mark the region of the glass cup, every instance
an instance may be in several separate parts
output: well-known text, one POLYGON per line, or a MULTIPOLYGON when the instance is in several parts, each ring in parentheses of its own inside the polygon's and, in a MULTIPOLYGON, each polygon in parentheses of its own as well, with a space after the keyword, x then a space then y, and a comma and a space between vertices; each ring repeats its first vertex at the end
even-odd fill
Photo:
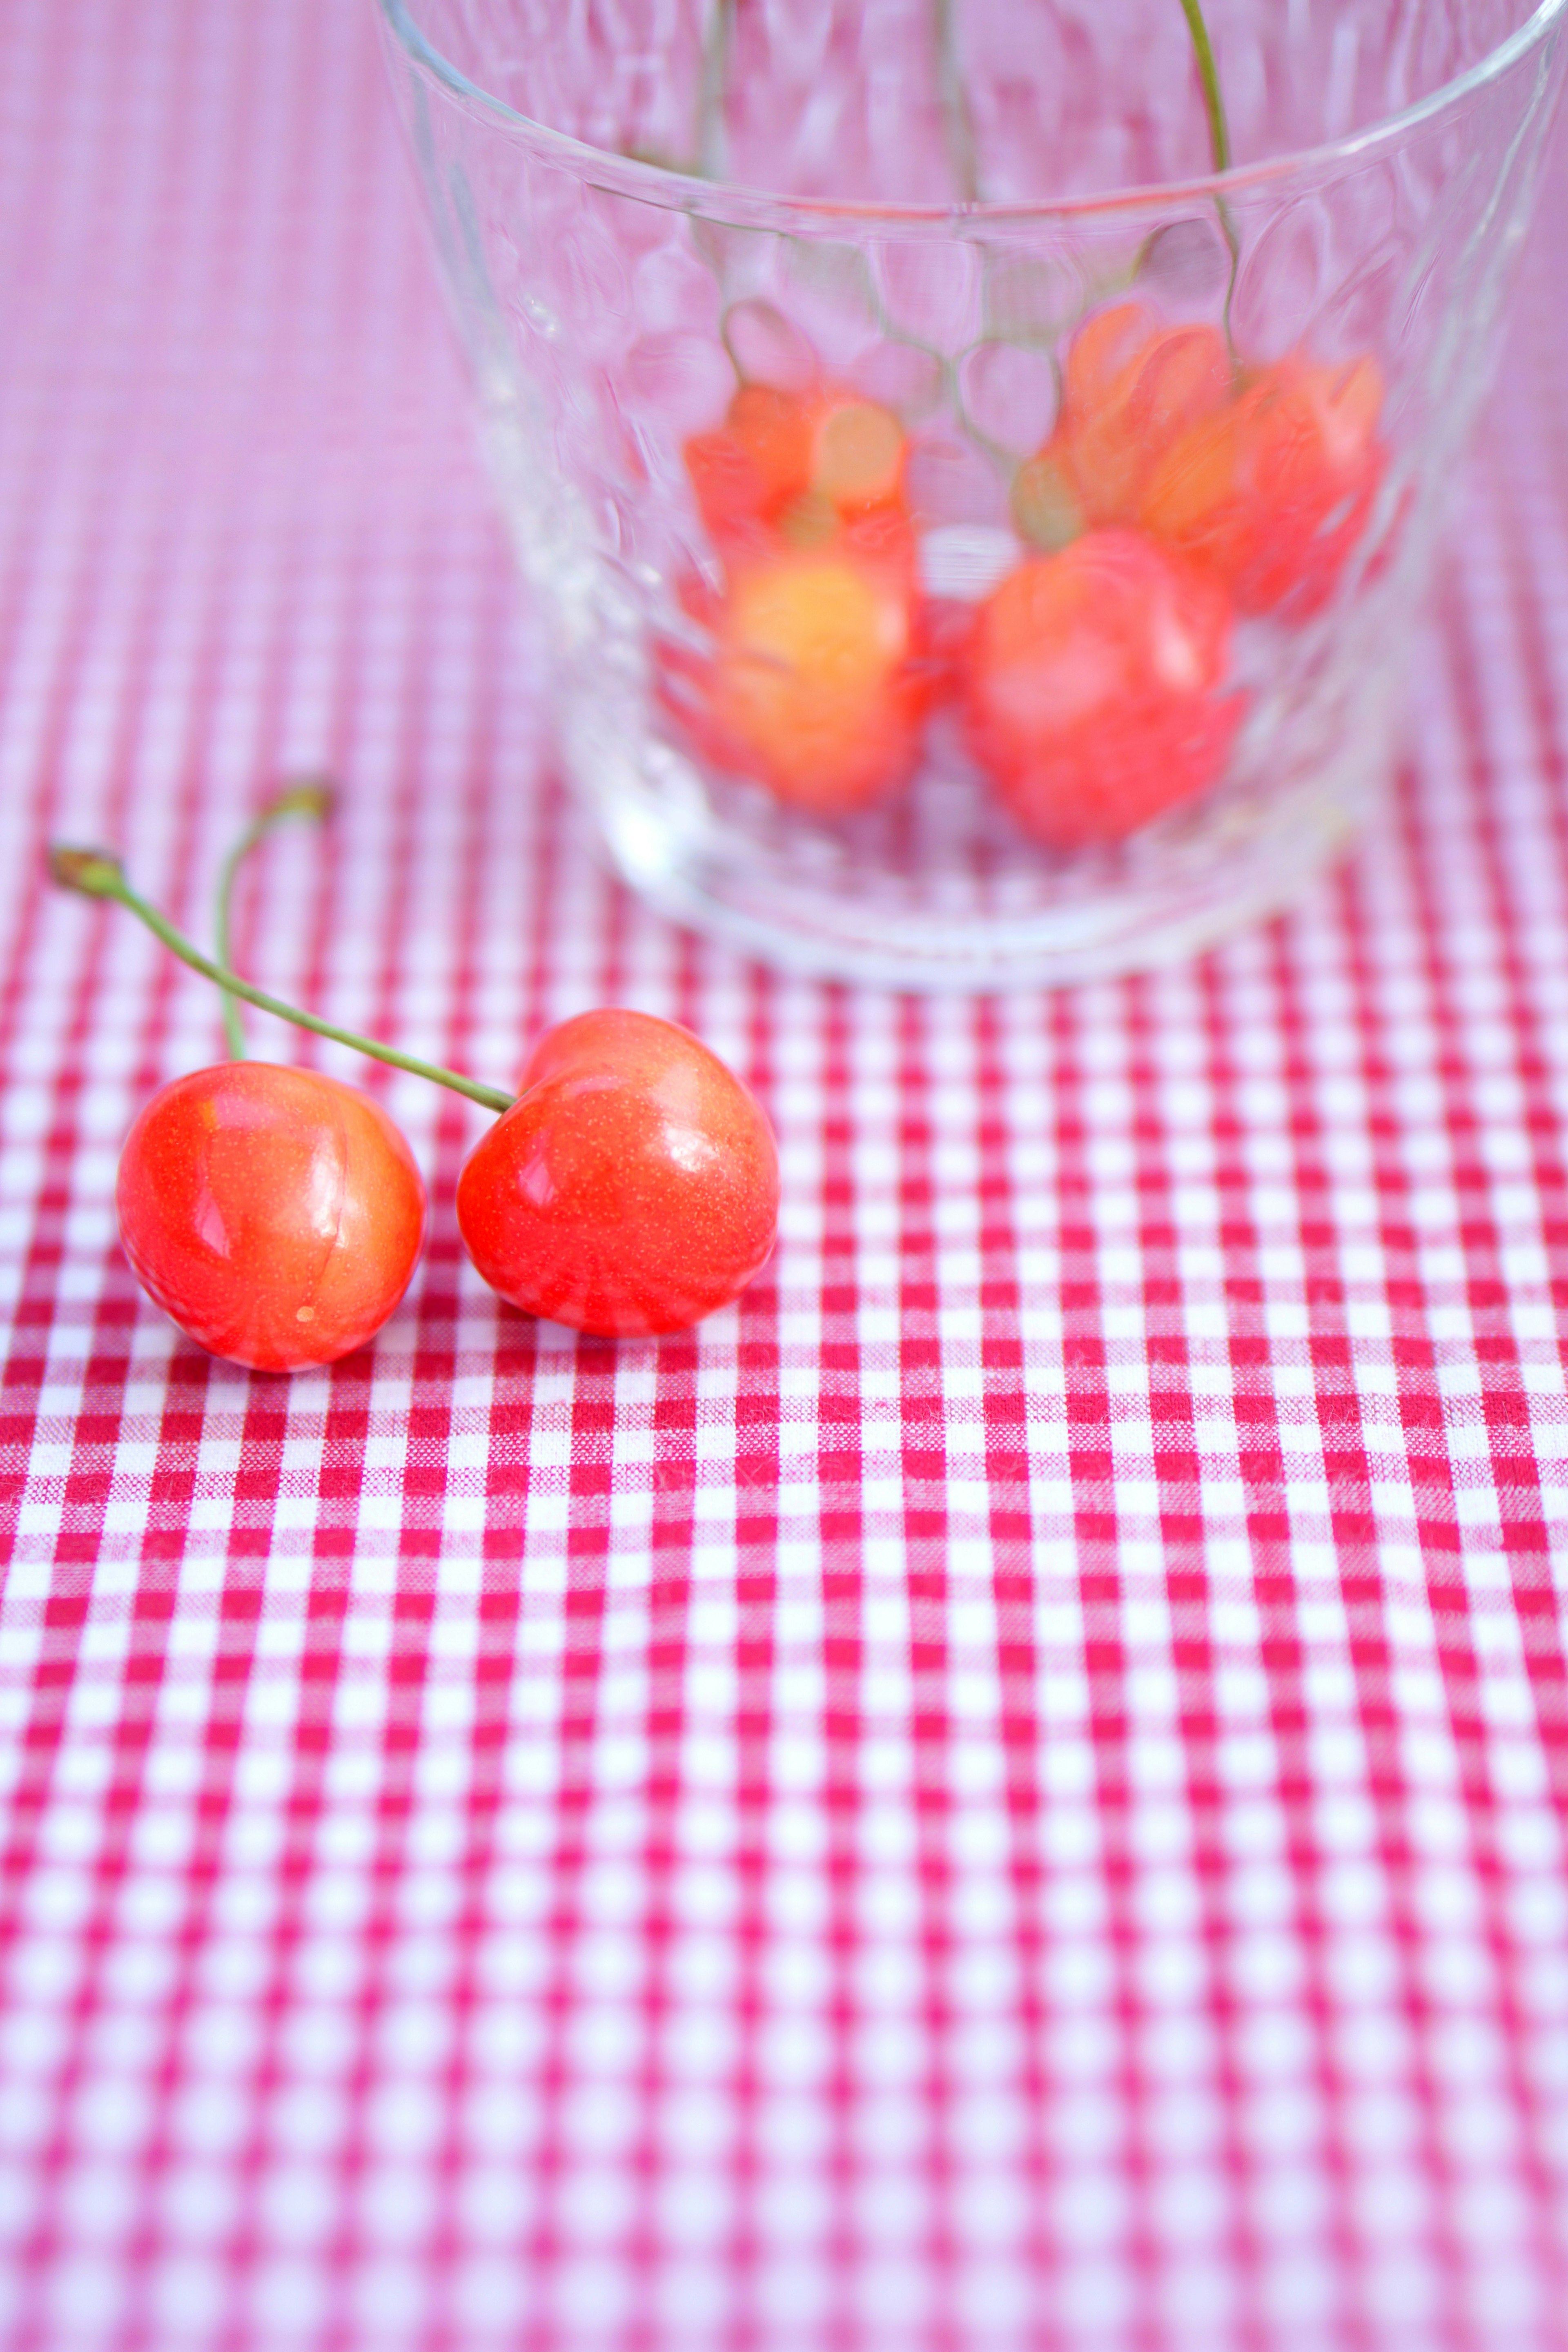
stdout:
POLYGON ((1184 0, 379 0, 385 48, 517 554, 551 631, 555 726, 563 763, 622 874, 665 911, 793 969, 919 987, 1064 982, 1160 962, 1281 904, 1348 839, 1392 763, 1404 664, 1456 463, 1487 382, 1499 311, 1564 69, 1563 0, 1210 0, 1215 82, 1205 82, 1184 0))

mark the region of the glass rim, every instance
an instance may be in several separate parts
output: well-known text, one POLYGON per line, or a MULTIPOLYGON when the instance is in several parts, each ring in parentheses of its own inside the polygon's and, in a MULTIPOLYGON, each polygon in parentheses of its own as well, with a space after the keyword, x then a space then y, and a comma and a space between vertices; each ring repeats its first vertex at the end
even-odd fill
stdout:
POLYGON ((740 183, 717 181, 599 148, 522 113, 468 76, 439 51, 414 20, 408 0, 377 0, 384 21, 413 63, 464 107, 514 134, 522 132, 541 152, 589 175, 603 190, 732 226, 774 227, 794 224, 821 227, 837 220, 910 229, 957 231, 970 226, 1080 218, 1097 214, 1137 211, 1230 195, 1286 178, 1301 170, 1361 161, 1452 109, 1526 58, 1568 11, 1568 0, 1542 0, 1515 30, 1465 71, 1400 111, 1332 142, 1184 180, 1136 184, 1088 195, 924 205, 828 196, 795 196, 740 183))

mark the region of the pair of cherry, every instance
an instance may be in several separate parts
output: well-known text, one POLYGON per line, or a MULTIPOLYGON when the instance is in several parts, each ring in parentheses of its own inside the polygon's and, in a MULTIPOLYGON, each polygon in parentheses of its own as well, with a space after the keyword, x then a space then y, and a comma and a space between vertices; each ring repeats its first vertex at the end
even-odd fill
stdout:
MULTIPOLYGON (((744 1085, 696 1036, 670 1023, 619 1007, 586 1012, 548 1032, 529 1057, 517 1098, 337 1028, 237 979, 226 961, 226 893, 237 860, 230 861, 220 907, 220 961, 207 958, 133 890, 111 854, 56 847, 50 868, 62 886, 128 907, 184 961, 237 997, 451 1087, 500 1113, 463 1166, 457 1192, 458 1222, 468 1254, 486 1282, 514 1307, 605 1337, 647 1336, 686 1328, 735 1297, 768 1259, 775 1235, 779 1183, 775 1142, 764 1113, 744 1085)), ((234 1015, 230 1061, 174 1080, 148 1102, 132 1126, 119 1164, 117 1203, 122 1244, 142 1286, 187 1335, 213 1353, 257 1370, 279 1372, 335 1360, 369 1341, 403 1298, 423 1246, 428 1204, 407 1140, 373 1097, 321 1072, 246 1060, 234 1015)), ((266 811, 239 853, 282 814, 301 813, 308 797, 294 792, 266 811)))

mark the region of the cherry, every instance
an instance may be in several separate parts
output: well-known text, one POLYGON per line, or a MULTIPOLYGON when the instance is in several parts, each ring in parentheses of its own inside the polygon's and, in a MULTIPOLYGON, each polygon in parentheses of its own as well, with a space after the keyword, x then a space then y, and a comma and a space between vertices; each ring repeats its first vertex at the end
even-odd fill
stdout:
POLYGON ((716 543, 724 548, 737 540, 761 546, 781 506, 808 488, 810 470, 810 428, 804 404, 797 396, 758 386, 745 386, 736 394, 723 425, 693 437, 685 445, 685 460, 702 518, 716 543))
POLYGON ((698 745, 716 765, 752 777, 785 803, 824 816, 847 814, 901 784, 915 765, 931 682, 918 656, 913 584, 897 562, 832 551, 790 552, 739 568, 727 598, 696 604, 716 640, 712 659, 696 659, 677 650, 667 656, 667 699, 698 745))
POLYGON ((1133 520, 1142 491, 1164 452, 1189 429, 1230 403, 1234 373, 1224 339, 1212 326, 1190 325, 1161 330, 1144 306, 1128 301, 1095 314, 1078 331, 1065 362, 1061 412, 1050 440, 1020 471, 1014 493, 1015 518, 1026 537, 1048 549, 1062 544, 1084 527, 1133 520))
POLYGON ((1163 450, 1138 496, 1138 518, 1145 529, 1213 572, 1229 589, 1239 610, 1252 614, 1280 608, 1305 618, 1326 603, 1366 523, 1386 460, 1376 429, 1384 393, 1376 362, 1365 356, 1346 367, 1331 367, 1291 357, 1248 378, 1232 404, 1195 423, 1163 450))
POLYGON ((684 455, 701 512, 729 576, 723 594, 693 579, 682 593, 688 610, 714 641, 710 659, 673 645, 663 652, 662 698, 712 763, 755 779, 785 803, 827 817, 851 813, 899 786, 916 763, 933 668, 918 655, 918 547, 903 494, 906 438, 893 414, 847 389, 819 385, 797 394, 748 384, 736 393, 722 425, 689 440, 684 455))
POLYGON ((1032 559, 1007 576, 980 608, 968 649, 966 706, 970 745, 1022 825, 1045 843, 1059 849, 1121 840, 1164 809, 1206 788, 1222 769, 1241 712, 1241 698, 1218 693, 1226 667, 1231 626, 1228 599, 1213 580, 1133 530, 1091 530, 1053 555, 1032 559))
POLYGON ((407 1288, 421 1246, 426 1213, 425 1189, 405 1141, 386 1114, 367 1096, 322 1074, 273 1065, 237 1061, 188 1075, 163 1087, 139 1113, 121 1154, 116 1193, 121 1239, 138 1280, 188 1336, 216 1355, 268 1372, 332 1361, 364 1344, 384 1324, 407 1288))
POLYGON ((722 426, 692 437, 685 446, 686 464, 704 521, 721 552, 766 552, 773 543, 822 545, 840 525, 900 505, 905 449, 903 430, 890 412, 850 391, 826 386, 795 394, 748 383, 736 392, 722 426))
POLYGON ((1303 618, 1325 604, 1364 527, 1386 460, 1375 429, 1383 402, 1382 376, 1371 358, 1332 368, 1293 357, 1259 370, 1236 367, 1217 330, 1202 324, 1160 329, 1143 306, 1126 301, 1094 315, 1078 331, 1065 361, 1061 412, 1049 441, 1018 471, 1013 509, 1020 532, 1037 546, 1055 550, 1094 525, 1132 524, 1207 569, 1225 583, 1237 610, 1249 614, 1279 609, 1303 618))
POLYGON ((826 394, 815 404, 811 414, 810 489, 829 500, 840 514, 847 518, 900 499, 906 446, 900 422, 887 409, 850 394, 826 394))
POLYGON ((485 1281, 518 1307, 609 1338, 650 1335, 683 1328, 733 1299, 765 1263, 774 1241, 779 1190, 777 1151, 766 1118, 748 1088, 695 1036, 670 1023, 627 1010, 604 1008, 564 1022, 543 1037, 523 1072, 521 1095, 479 1143, 461 1172, 457 1197, 458 1222, 469 1255, 485 1281))

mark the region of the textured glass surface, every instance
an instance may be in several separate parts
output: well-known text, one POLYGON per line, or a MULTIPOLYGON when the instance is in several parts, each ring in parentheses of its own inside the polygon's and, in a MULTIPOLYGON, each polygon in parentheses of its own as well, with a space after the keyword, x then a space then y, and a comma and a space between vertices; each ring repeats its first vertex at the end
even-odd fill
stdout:
POLYGON ((1171 954, 1282 899, 1350 831, 1391 761, 1402 655, 1429 572, 1447 488, 1485 384, 1495 322, 1563 70, 1562 5, 1530 15, 1516 0, 1388 6, 1373 0, 1216 0, 1210 13, 1240 170, 1218 188, 1161 193, 1152 184, 1203 174, 1208 151, 1202 94, 1178 1, 769 0, 721 13, 677 0, 383 0, 394 79, 427 197, 444 273, 479 385, 488 448, 522 565, 555 625, 562 752, 624 871, 671 909, 798 964, 919 982, 1067 978, 1171 954), (670 713, 669 677, 709 658, 726 565, 693 496, 690 439, 720 426, 742 383, 801 394, 825 384, 885 405, 908 438, 905 479, 925 595, 969 614, 1034 550, 1018 537, 1020 470, 1058 424, 1064 358, 1086 319, 1131 298, 1160 326, 1204 326, 1226 338, 1239 383, 1279 365, 1352 373, 1376 385, 1376 487, 1330 594, 1310 613, 1238 613, 1226 684, 1243 711, 1223 776, 1122 840, 1067 853, 1026 835, 977 772, 971 736, 938 694, 909 787, 834 823, 807 816, 705 751, 670 713), (1387 136, 1352 139, 1479 66, 1525 26, 1509 58, 1387 136), (506 116, 507 106, 588 144, 578 150, 506 116), (1075 204, 1011 210, 1047 194, 1075 204))
MULTIPOLYGON (((768 0, 720 6, 709 0, 409 0, 410 12, 435 48, 509 107, 591 144, 793 194, 944 204, 971 194, 994 203, 1086 194, 1205 173, 1211 157, 1185 20, 1176 0, 768 0), (968 142, 952 137, 954 111, 967 117, 968 142)), ((1342 140, 1402 112, 1477 66, 1531 17, 1529 0, 1213 0, 1206 6, 1239 163, 1342 140)))

